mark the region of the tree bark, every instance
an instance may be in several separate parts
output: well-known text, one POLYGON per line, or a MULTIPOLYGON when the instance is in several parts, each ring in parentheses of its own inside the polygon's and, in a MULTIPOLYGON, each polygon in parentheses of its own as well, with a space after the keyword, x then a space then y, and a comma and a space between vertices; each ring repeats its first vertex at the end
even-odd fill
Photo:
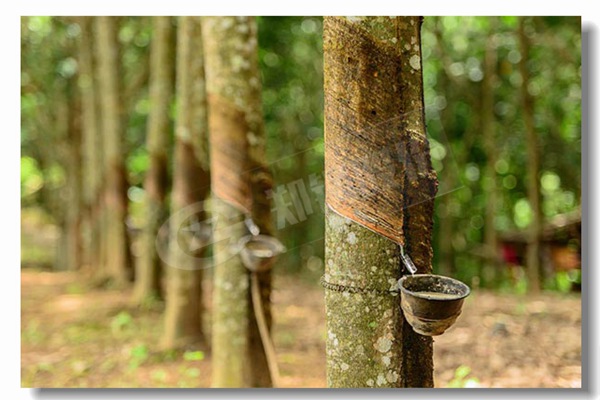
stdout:
POLYGON ((421 17, 324 17, 325 126, 326 222, 325 236, 326 266, 324 278, 327 325, 327 383, 329 387, 433 387, 432 339, 414 332, 401 313, 397 282, 403 273, 400 263, 400 251, 398 243, 374 232, 385 225, 388 237, 394 236, 402 243, 421 273, 430 273, 432 258, 431 239, 433 219, 433 204, 437 183, 429 157, 429 147, 425 135, 420 39, 421 17), (373 232, 353 220, 364 210, 344 208, 348 197, 363 198, 366 190, 376 190, 373 202, 400 201, 393 218, 401 223, 399 227, 376 216, 372 219, 373 232), (383 142, 394 143, 395 149, 373 146, 383 142), (375 182, 365 182, 363 176, 375 177, 375 182), (381 168, 385 175, 373 173, 376 168, 381 168), (378 188, 385 186, 389 190, 383 194, 378 188), (343 206, 336 210, 332 209, 332 203, 343 206))
MULTIPOLYGON (((206 53, 211 149, 211 169, 215 219, 214 238, 214 257, 215 261, 213 307, 213 369, 212 386, 217 387, 267 387, 272 385, 266 359, 251 305, 250 276, 237 253, 232 252, 232 245, 248 233, 242 221, 249 212, 263 234, 272 234, 270 214, 270 203, 267 194, 271 186, 271 176, 264 162, 264 151, 265 141, 260 94, 260 76, 258 68, 257 31, 255 19, 246 17, 208 17, 204 19, 203 32, 206 53)), ((267 322, 270 327, 270 271, 259 275, 260 290, 267 322)))
POLYGON ((146 193, 145 202, 145 214, 146 218, 141 239, 142 251, 136 267, 136 278, 134 298, 139 304, 147 299, 162 299, 161 277, 162 265, 156 246, 156 241, 159 229, 166 216, 165 199, 167 188, 167 150, 171 128, 171 124, 169 115, 173 90, 173 58, 172 49, 173 29, 171 17, 153 17, 153 28, 154 36, 150 56, 150 113, 148 117, 148 128, 146 145, 148 150, 150 161, 150 168, 145 177, 144 188, 146 193))
POLYGON ((67 268, 72 271, 80 269, 82 262, 83 241, 82 230, 82 220, 83 202, 82 189, 83 185, 81 147, 82 140, 81 123, 81 107, 80 98, 76 89, 76 81, 74 79, 68 83, 68 119, 67 134, 69 155, 68 170, 68 193, 69 193, 66 212, 68 229, 67 234, 67 268))
POLYGON ((177 40, 177 75, 176 86, 178 109, 176 120, 176 129, 174 167, 174 184, 171 205, 169 253, 167 276, 167 289, 165 323, 164 346, 171 347, 194 344, 203 346, 205 342, 202 320, 203 309, 202 302, 202 277, 204 246, 194 246, 194 240, 199 240, 200 232, 188 229, 206 220, 203 204, 210 192, 210 182, 207 143, 208 130, 206 112, 206 101, 203 52, 200 19, 196 17, 181 17, 179 21, 177 40), (189 227, 184 226, 191 221, 189 227))
POLYGON ((81 31, 79 46, 79 85, 82 107, 82 126, 83 134, 81 151, 84 156, 82 170, 85 177, 83 190, 84 194, 86 240, 84 245, 85 253, 85 264, 96 272, 99 262, 99 223, 97 203, 97 196, 101 180, 102 148, 99 131, 99 121, 97 115, 97 91, 94 70, 94 64, 93 17, 79 17, 78 21, 81 31))
POLYGON ((127 191, 128 187, 124 162, 124 132, 121 96, 121 74, 119 44, 117 39, 118 35, 118 17, 97 17, 97 37, 99 60, 99 90, 105 167, 104 174, 106 184, 104 188, 105 214, 105 260, 107 273, 117 286, 127 285, 132 278, 132 266, 126 222, 128 204, 127 197, 127 191))
POLYGON ((528 61, 530 61, 529 50, 530 45, 526 32, 527 18, 522 16, 519 20, 519 32, 518 32, 521 54, 519 65, 522 80, 521 87, 522 114, 525 128, 528 155, 527 194, 532 213, 532 221, 528 228, 528 241, 526 257, 527 270, 528 290, 533 293, 540 292, 540 249, 542 222, 539 173, 540 169, 540 145, 534 123, 534 99, 528 91, 529 79, 528 61))

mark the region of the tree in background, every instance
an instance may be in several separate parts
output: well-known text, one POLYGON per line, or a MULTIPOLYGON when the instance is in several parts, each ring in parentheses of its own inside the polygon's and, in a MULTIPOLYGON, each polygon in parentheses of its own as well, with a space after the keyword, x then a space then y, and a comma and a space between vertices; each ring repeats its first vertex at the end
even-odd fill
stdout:
POLYGON ((490 17, 488 21, 489 29, 485 46, 483 65, 483 74, 481 98, 481 126, 483 138, 483 143, 486 159, 482 184, 487 197, 485 205, 484 231, 483 235, 484 243, 484 266, 481 271, 480 275, 485 283, 491 286, 496 282, 495 277, 500 274, 501 263, 499 251, 499 246, 495 221, 497 213, 499 199, 498 192, 498 183, 496 169, 496 165, 498 161, 497 144, 495 124, 495 110, 494 112, 497 69, 496 32, 498 28, 495 17, 490 17))
POLYGON ((128 283, 132 277, 132 265, 126 221, 128 205, 127 194, 128 185, 126 175, 124 160, 124 117, 122 113, 121 72, 120 46, 117 39, 118 33, 119 21, 117 17, 97 17, 96 22, 96 30, 99 60, 98 66, 100 110, 105 164, 104 170, 105 184, 104 192, 105 200, 105 225, 104 230, 105 240, 104 257, 105 269, 108 275, 117 285, 122 286, 128 283))
POLYGON ((325 274, 324 278, 327 325, 327 383, 329 387, 433 387, 432 339, 414 332, 405 320, 400 307, 397 283, 402 274, 399 240, 412 258, 420 273, 430 273, 432 266, 433 201, 437 184, 429 156, 429 149, 425 132, 421 53, 421 17, 324 17, 325 140, 326 210, 325 274))
MULTIPOLYGON (((260 75, 258 67, 257 28, 255 19, 247 17, 208 17, 203 20, 203 38, 205 46, 211 157, 211 184, 214 195, 212 207, 215 222, 214 229, 214 274, 212 347, 213 355, 212 386, 217 387, 259 387, 271 386, 267 363, 250 300, 250 274, 242 264, 240 256, 235 251, 235 246, 248 232, 244 224, 245 218, 250 217, 264 234, 272 234, 270 223, 270 204, 266 193, 271 187, 271 177, 265 165, 264 155, 265 141, 262 112, 260 75)), ((258 276, 267 324, 270 325, 270 272, 258 276)))
POLYGON ((52 221, 60 229, 60 235, 51 263, 56 270, 77 269, 80 264, 81 234, 79 213, 74 212, 81 204, 81 196, 77 190, 81 185, 78 166, 80 158, 76 151, 80 139, 77 91, 78 67, 75 59, 77 30, 70 18, 24 17, 22 21, 22 36, 27 39, 22 42, 22 64, 28 66, 22 72, 22 147, 24 156, 23 177, 33 177, 30 187, 25 180, 22 189, 26 198, 23 205, 33 204, 38 205, 50 215, 52 221))
POLYGON ((207 145, 208 131, 204 69, 204 61, 200 18, 196 17, 180 17, 177 36, 177 59, 176 88, 177 108, 174 164, 173 168, 174 180, 171 204, 169 251, 168 259, 165 321, 164 346, 171 347, 194 344, 205 345, 202 318, 202 269, 207 266, 202 263, 207 239, 199 229, 206 219, 204 204, 210 191, 209 158, 207 145))
POLYGON ((136 302, 140 303, 148 299, 156 299, 162 297, 161 282, 162 264, 156 248, 156 240, 159 229, 167 214, 165 203, 168 179, 167 162, 167 154, 171 129, 170 110, 173 91, 173 74, 174 70, 173 53, 173 27, 171 17, 154 17, 153 22, 153 31, 154 35, 152 41, 150 75, 150 112, 148 118, 146 143, 150 160, 150 167, 146 175, 144 183, 145 197, 145 218, 141 243, 141 253, 136 268, 136 277, 134 297, 136 302))
POLYGON ((289 250, 279 258, 279 265, 291 272, 322 274, 324 220, 323 215, 323 189, 321 177, 323 170, 323 112, 322 17, 258 17, 260 67, 263 85, 262 94, 266 136, 269 144, 266 150, 270 160, 277 160, 271 167, 274 179, 279 185, 274 194, 277 207, 287 208, 287 219, 277 218, 278 236, 289 250), (302 196, 301 187, 294 185, 303 183, 312 196, 310 204, 297 200, 302 196), (313 177, 319 177, 318 183, 313 177))
MULTIPOLYGON (((74 279, 63 287, 70 307, 75 294, 111 297, 109 320, 73 320, 63 337, 46 336, 54 344, 84 335, 90 340, 111 337, 112 356, 121 361, 127 351, 132 364, 151 354, 146 366, 123 374, 118 382, 163 382, 157 363, 191 355, 175 351, 154 354, 159 338, 166 347, 204 350, 208 344, 202 332, 211 327, 217 340, 215 386, 270 386, 270 379, 250 299, 248 274, 235 254, 238 237, 249 234, 243 220, 250 214, 262 233, 273 234, 270 217, 270 174, 263 162, 271 159, 276 184, 271 193, 298 221, 284 224, 280 234, 290 251, 277 263, 286 271, 309 275, 281 278, 314 280, 323 268, 323 225, 327 219, 327 298, 331 319, 327 339, 331 386, 429 386, 430 341, 420 342, 398 314, 394 283, 399 276, 398 246, 329 209, 323 219, 309 178, 324 172, 321 17, 258 17, 258 50, 250 37, 255 27, 244 18, 208 19, 220 33, 207 42, 221 59, 212 58, 211 100, 215 144, 242 150, 213 174, 224 187, 241 176, 246 182, 242 208, 214 199, 205 210, 193 208, 206 200, 210 186, 205 95, 199 18, 182 19, 179 28, 192 33, 178 56, 160 60, 172 70, 178 62, 177 141, 149 151, 155 111, 149 57, 157 32, 154 22, 165 17, 22 17, 21 62, 21 252, 23 269, 64 270, 91 264, 95 273, 125 285, 132 270, 116 268, 115 255, 131 251, 138 257, 152 258, 156 243, 146 230, 152 182, 159 152, 176 159, 165 164, 175 182, 170 203, 170 237, 167 258, 165 315, 146 309, 120 309, 122 294, 131 295, 130 287, 107 286, 113 293, 90 292, 86 274, 39 275, 53 280, 74 279), (201 299, 203 267, 211 266, 207 217, 213 207, 217 212, 217 276, 215 294, 218 326, 208 326, 201 299), (382 301, 366 293, 346 293, 346 287, 368 280, 391 297, 382 301), (298 207, 298 183, 306 183, 314 213, 298 207), (388 340, 392 330, 387 320, 409 344, 388 340), (102 40, 101 27, 108 19, 112 26, 109 40, 102 40), (367 368, 354 368, 370 356, 375 361, 367 368), (254 52, 258 53, 260 80, 254 70, 254 52), (259 115, 261 92, 265 139, 259 115), (154 324, 140 336, 134 329, 154 324), (373 311, 373 305, 387 307, 380 313, 373 311), (111 173, 116 163, 123 175, 111 173), (84 254, 79 253, 82 230, 84 254), (117 324, 126 324, 116 337, 117 324), (120 214, 117 223, 106 220, 120 214)), ((404 46, 385 29, 360 18, 347 20, 351 39, 327 44, 328 55, 337 54, 340 68, 327 68, 328 82, 341 81, 329 97, 327 127, 328 143, 336 135, 356 141, 328 149, 328 164, 337 155, 345 168, 353 167, 345 151, 366 137, 393 141, 391 148, 405 155, 423 136, 421 108, 415 114, 402 112, 413 89, 396 85, 406 71, 415 71, 405 82, 416 82, 417 64, 423 71, 427 129, 433 167, 439 173, 442 198, 436 199, 434 270, 485 287, 520 293, 527 289, 526 258, 539 263, 530 281, 544 289, 566 291, 573 285, 572 270, 554 272, 548 258, 548 229, 554 220, 579 213, 581 189, 581 108, 580 17, 436 17, 423 20, 421 62, 411 61, 414 45, 410 39, 404 46), (522 249, 514 258, 513 279, 490 280, 488 271, 507 275, 506 262, 493 271, 489 261, 494 236, 500 244, 515 237, 522 249), (358 45, 353 35, 367 31, 358 45), (537 167, 529 161, 536 152, 537 167), (358 56, 343 57, 356 49, 358 56)), ((394 162, 384 164, 393 153, 366 153, 367 167, 381 166, 386 174, 373 181, 385 185, 401 183, 390 195, 378 195, 382 203, 395 202, 406 250, 424 272, 432 264, 429 242, 416 243, 428 227, 431 204, 410 190, 410 175, 394 162)), ((24 373, 25 381, 51 380, 64 370, 35 363, 24 373)), ((25 319, 23 338, 37 347, 37 313, 25 319)), ((262 300, 270 324, 270 272, 260 275, 262 300)), ((195 368, 166 376, 182 385, 198 384, 195 368)), ((72 363, 83 368, 73 384, 86 384, 91 359, 72 363)), ((140 273, 136 287, 157 287, 157 274, 144 282, 140 273)), ((565 238, 561 245, 580 251, 580 238, 565 238)), ((298 292, 276 292, 285 302, 298 292)), ((103 350, 102 368, 114 364, 103 350)), ((431 172, 426 157, 421 157, 422 171, 431 172)), ((279 202, 274 209, 279 221, 282 214, 279 202)))
POLYGON ((102 138, 100 134, 100 123, 97 110, 98 105, 97 96, 98 91, 96 75, 94 73, 94 52, 95 46, 93 36, 94 17, 79 17, 77 21, 81 30, 78 51, 79 78, 78 82, 82 104, 81 113, 83 137, 81 150, 83 167, 82 171, 85 178, 83 190, 85 213, 85 224, 86 240, 84 244, 86 264, 97 271, 100 261, 100 247, 99 243, 102 238, 100 233, 99 206, 102 165, 102 138))
POLYGON ((530 60, 529 41, 526 31, 527 17, 520 17, 518 33, 521 56, 519 64, 519 70, 521 74, 521 98, 526 139, 528 160, 527 167, 527 196, 532 212, 532 219, 528 228, 526 261, 528 289, 535 293, 540 292, 540 245, 542 226, 542 214, 540 192, 540 154, 539 141, 534 122, 534 101, 529 92, 530 76, 529 78, 528 64, 530 60))
MULTIPOLYGON (((530 168, 525 128, 520 67, 523 56, 519 39, 519 17, 449 17, 425 18, 423 28, 423 57, 426 115, 433 165, 440 176, 440 197, 436 204, 436 245, 434 269, 441 272, 454 265, 453 275, 476 286, 499 287, 505 290, 521 292, 526 290, 526 280, 522 270, 526 263, 520 249, 510 261, 514 267, 508 268, 506 259, 498 265, 497 277, 505 278, 487 282, 481 271, 490 263, 485 239, 494 233, 485 233, 494 228, 500 247, 509 239, 517 239, 525 249, 525 234, 533 220, 533 208, 528 199, 528 176, 530 168), (490 113, 487 87, 486 46, 494 41, 496 63, 492 111, 496 140, 492 151, 482 130, 484 117, 490 113), (496 206, 493 214, 494 226, 490 228, 489 197, 489 175, 496 174, 496 206)), ((528 93, 535 103, 536 110, 544 110, 544 117, 535 117, 533 121, 543 154, 539 161, 538 181, 541 186, 541 205, 543 226, 559 215, 577 212, 579 205, 581 169, 580 132, 580 18, 537 17, 528 19, 526 30, 530 45, 527 66, 529 73, 528 93)), ((545 289, 556 289, 560 279, 565 280, 566 273, 550 272, 543 280, 545 289)))
POLYGON ((82 225, 83 205, 82 189, 83 185, 81 145, 82 141, 81 116, 81 102, 77 87, 76 75, 67 82, 67 139, 69 156, 68 159, 68 174, 67 178, 69 191, 68 199, 67 218, 68 231, 67 236, 67 267, 70 271, 80 269, 83 259, 82 255, 83 247, 82 225))

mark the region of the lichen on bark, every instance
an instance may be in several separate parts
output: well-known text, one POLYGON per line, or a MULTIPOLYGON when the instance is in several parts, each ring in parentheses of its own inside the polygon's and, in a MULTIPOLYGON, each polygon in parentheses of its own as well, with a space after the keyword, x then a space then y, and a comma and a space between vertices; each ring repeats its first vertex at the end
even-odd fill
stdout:
POLYGON ((401 323, 397 285, 400 275, 398 246, 392 242, 327 208, 326 213, 326 270, 324 281, 333 284, 372 289, 363 293, 353 293, 329 290, 325 291, 327 326, 327 379, 329 387, 394 387, 400 384, 399 369, 402 344, 399 340, 401 323), (386 294, 381 292, 392 291, 386 294))

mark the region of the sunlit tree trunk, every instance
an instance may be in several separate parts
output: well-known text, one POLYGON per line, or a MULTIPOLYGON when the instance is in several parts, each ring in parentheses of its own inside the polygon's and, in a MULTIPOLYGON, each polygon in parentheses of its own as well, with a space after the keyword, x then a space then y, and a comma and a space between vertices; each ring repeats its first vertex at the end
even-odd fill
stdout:
POLYGON ((206 219, 203 202, 207 199, 210 189, 209 163, 207 144, 208 131, 207 126, 204 65, 200 17, 180 17, 179 22, 177 40, 177 78, 176 82, 177 104, 175 150, 173 174, 174 180, 171 205, 169 250, 167 274, 167 283, 164 346, 171 347, 194 344, 202 346, 205 342, 202 320, 203 311, 202 298, 203 257, 205 252, 200 224, 206 219))
MULTIPOLYGON (((248 233, 243 222, 246 214, 251 208, 252 216, 262 233, 272 234, 270 218, 270 204, 267 193, 271 186, 271 177, 264 163, 264 151, 265 141, 260 93, 261 87, 258 66, 257 31, 255 18, 245 17, 206 17, 203 23, 203 34, 207 64, 207 87, 209 103, 209 121, 211 144, 211 170, 214 199, 214 279, 212 343, 213 351, 213 367, 212 386, 217 387, 266 387, 272 384, 250 299, 250 276, 231 246, 248 233), (222 191, 230 190, 242 193, 238 198, 224 200, 222 191), (234 179, 236 185, 244 186, 230 189, 227 185, 228 179, 234 179), (231 151, 236 151, 237 157, 227 158, 231 151)), ((260 288, 267 322, 270 326, 270 271, 259 275, 260 288)))
POLYGON ((132 279, 131 257, 126 222, 128 204, 127 197, 127 191, 128 187, 124 162, 125 157, 123 144, 124 136, 121 95, 121 79, 120 56, 118 39, 118 17, 97 17, 97 38, 99 61, 99 90, 104 156, 104 182, 105 222, 104 232, 105 242, 104 246, 106 271, 115 284, 121 286, 126 284, 132 279))
POLYGON ((85 263, 95 271, 99 264, 99 224, 97 204, 96 199, 100 182, 100 177, 102 157, 102 150, 97 113, 97 107, 93 52, 95 47, 93 41, 93 17, 79 17, 78 21, 81 31, 79 46, 79 89, 81 94, 82 112, 82 126, 83 134, 81 151, 83 164, 84 186, 85 219, 86 219, 85 263))
POLYGON ((524 121, 527 145, 528 158, 527 167, 527 189, 528 199, 532 212, 532 220, 528 230, 528 241, 526 258, 527 270, 528 290, 535 293, 540 291, 540 244, 542 224, 542 218, 540 194, 540 182, 539 178, 540 166, 540 145, 534 122, 534 100, 528 90, 529 76, 528 63, 530 59, 529 49, 530 45, 526 32, 527 18, 522 16, 519 20, 519 38, 521 54, 519 65, 522 80, 521 87, 522 117, 524 121))
POLYGON ((165 197, 167 189, 167 150, 171 128, 171 122, 169 117, 173 88, 173 56, 172 47, 173 29, 171 17, 153 17, 153 35, 150 59, 150 111, 148 119, 147 136, 146 143, 150 160, 150 168, 146 175, 144 183, 145 195, 145 221, 141 241, 141 254, 136 266, 135 301, 140 302, 150 298, 162 298, 161 287, 161 279, 162 263, 159 257, 156 245, 157 234, 166 214, 165 205, 165 197))
MULTIPOLYGON (((388 196, 403 200, 397 211, 405 247, 421 273, 431 273, 432 251, 433 200, 436 190, 436 178, 431 166, 425 130, 421 65, 420 33, 421 21, 420 17, 324 17, 325 136, 326 212, 324 281, 327 324, 327 386, 332 387, 433 387, 432 339, 415 333, 404 319, 397 290, 397 281, 402 275, 399 245, 332 210, 333 192, 351 194, 360 187, 340 184, 338 180, 347 178, 344 171, 360 165, 363 170, 386 162, 387 171, 396 171, 392 182, 375 182, 376 186, 394 187, 393 192, 381 193, 377 198, 384 202, 388 196), (368 143, 372 140, 394 142, 397 146, 398 154, 387 148, 365 153, 360 143, 368 143), (349 291, 350 287, 361 288, 357 291, 349 291)), ((359 172, 352 179, 361 180, 359 172)), ((389 177, 375 177, 383 181, 389 177)))

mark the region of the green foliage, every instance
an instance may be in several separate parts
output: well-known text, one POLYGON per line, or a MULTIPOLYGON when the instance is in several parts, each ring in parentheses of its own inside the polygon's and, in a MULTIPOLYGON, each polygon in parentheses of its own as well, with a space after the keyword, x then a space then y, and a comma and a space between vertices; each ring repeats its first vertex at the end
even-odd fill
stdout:
POLYGON ((35 345, 43 341, 44 339, 44 335, 40 329, 40 323, 36 320, 32 320, 26 326, 22 333, 22 338, 24 342, 35 345))
MULTIPOLYGON (((271 167, 277 189, 285 191, 285 199, 291 203, 289 183, 301 181, 308 188, 310 174, 323 175, 323 92, 322 17, 258 17, 259 37, 259 55, 263 87, 262 97, 267 139, 267 159, 272 162, 271 167)), ((323 201, 311 195, 313 212, 302 219, 302 211, 291 205, 290 210, 298 219, 298 223, 281 227, 278 234, 288 251, 280 257, 280 264, 294 271, 303 268, 311 257, 323 258, 323 248, 320 241, 323 236, 323 201)))
POLYGON ((546 280, 545 288, 551 290, 555 290, 563 293, 567 293, 571 291, 574 285, 581 285, 581 270, 571 270, 567 271, 558 271, 555 275, 546 280))
POLYGON ((479 380, 473 377, 469 377, 472 371, 471 368, 465 365, 460 365, 455 371, 454 377, 448 384, 447 388, 474 388, 479 387, 479 380))
POLYGON ((85 289, 81 283, 76 282, 72 282, 74 283, 71 283, 67 286, 66 291, 69 294, 73 294, 73 295, 85 293, 85 289))
MULTIPOLYGON (((479 254, 484 237, 487 194, 493 183, 485 179, 488 161, 481 133, 481 95, 485 76, 484 53, 491 40, 498 58, 493 70, 498 78, 494 91, 494 112, 497 147, 495 169, 499 194, 494 226, 500 234, 528 229, 533 213, 527 198, 527 179, 529 158, 526 148, 520 93, 519 63, 522 58, 517 35, 519 17, 426 17, 422 29, 423 75, 427 125, 433 165, 438 173, 440 197, 436 200, 434 241, 435 269, 439 265, 440 241, 450 241, 455 276, 470 283, 481 274, 483 263, 479 254), (452 236, 441 238, 439 230, 444 221, 453 221, 452 236)), ((299 222, 279 227, 278 235, 289 250, 281 256, 279 264, 289 270, 305 269, 318 274, 322 273, 323 199, 313 195, 308 185, 309 176, 323 177, 323 88, 322 17, 258 17, 259 57, 262 80, 262 96, 267 142, 267 157, 274 175, 275 190, 282 190, 299 222), (303 218, 292 203, 291 185, 300 181, 309 189, 312 211, 303 218)), ((78 85, 77 41, 82 31, 72 18, 35 16, 21 18, 21 199, 24 207, 39 206, 47 211, 59 226, 64 222, 69 142, 66 137, 68 104, 78 85)), ((581 184, 581 41, 580 19, 576 17, 535 17, 527 19, 526 31, 531 43, 528 65, 532 79, 527 89, 533 98, 535 109, 534 122, 542 153, 540 177, 543 216, 546 220, 580 208, 581 184)), ((126 125, 125 155, 128 175, 131 223, 138 224, 143 220, 143 180, 149 166, 145 140, 148 111, 148 59, 152 30, 151 17, 120 17, 119 41, 122 49, 123 112, 126 125)), ((547 283, 548 288, 566 288, 565 276, 558 276, 547 283)), ((116 332, 125 329, 131 321, 120 325, 113 320, 116 332)), ((36 254, 36 247, 25 254, 36 254)))
POLYGON ((104 332, 104 326, 95 322, 82 321, 82 322, 68 326, 64 331, 64 338, 65 344, 80 344, 87 343, 91 340, 100 332, 104 332))
MULTIPOLYGON (((435 251, 439 258, 439 240, 451 240, 456 275, 468 281, 481 273, 482 261, 478 255, 483 239, 485 208, 491 183, 484 179, 488 162, 481 129, 481 95, 483 87, 485 50, 491 39, 498 60, 493 69, 498 79, 494 90, 494 124, 497 162, 494 166, 500 198, 496 206, 495 227, 500 234, 528 229, 533 217, 532 210, 527 198, 527 180, 529 157, 527 153, 520 91, 521 79, 518 64, 522 58, 517 35, 519 17, 427 17, 424 22, 422 36, 425 99, 428 134, 431 142, 432 160, 440 181, 440 192, 449 197, 436 200, 435 251), (453 219, 453 238, 442 238, 437 231, 445 219, 453 219)), ((575 17, 553 18, 536 17, 527 19, 526 31, 531 43, 529 66, 532 81, 527 88, 534 101, 534 121, 541 148, 541 168, 540 179, 543 215, 546 219, 575 210, 580 206, 581 180, 581 43, 580 20, 575 17)), ((516 289, 518 293, 525 284, 523 280, 516 289)))
POLYGON ((133 323, 133 319, 131 315, 125 311, 120 311, 111 321, 110 326, 113 333, 118 333, 132 327, 133 323))
POLYGON ((200 370, 197 368, 189 368, 185 370, 185 375, 188 377, 192 378, 196 378, 200 376, 200 370))
POLYGON ((186 351, 183 355, 183 359, 186 361, 198 361, 203 360, 205 356, 204 352, 200 351, 186 351))
POLYGON ((32 199, 44 185, 44 178, 37 162, 34 158, 25 156, 21 158, 21 197, 23 202, 32 203, 32 199))
POLYGON ((129 369, 135 369, 137 368, 146 361, 147 361, 150 355, 149 348, 145 344, 141 344, 135 346, 130 349, 129 356, 129 369))
POLYGON ((151 374, 152 380, 160 384, 161 384, 165 383, 168 377, 168 375, 166 371, 162 369, 156 369, 158 370, 153 370, 151 374))

